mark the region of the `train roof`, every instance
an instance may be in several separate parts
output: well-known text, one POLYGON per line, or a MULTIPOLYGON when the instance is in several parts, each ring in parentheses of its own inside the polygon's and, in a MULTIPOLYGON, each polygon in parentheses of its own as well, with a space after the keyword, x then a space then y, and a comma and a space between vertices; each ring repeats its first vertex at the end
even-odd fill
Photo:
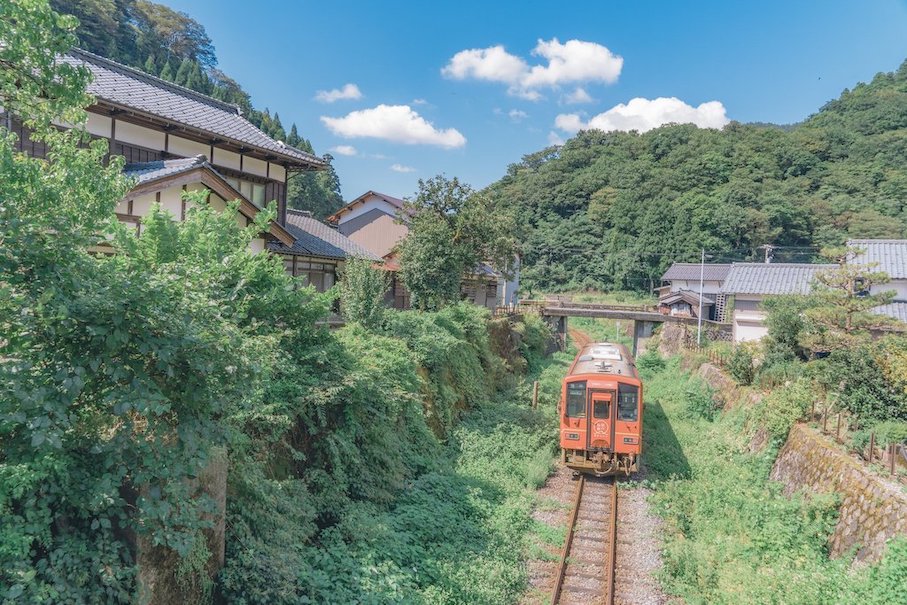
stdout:
POLYGON ((639 378, 634 359, 628 348, 622 344, 605 342, 591 343, 583 347, 576 358, 568 376, 592 374, 623 376, 635 379, 639 378))

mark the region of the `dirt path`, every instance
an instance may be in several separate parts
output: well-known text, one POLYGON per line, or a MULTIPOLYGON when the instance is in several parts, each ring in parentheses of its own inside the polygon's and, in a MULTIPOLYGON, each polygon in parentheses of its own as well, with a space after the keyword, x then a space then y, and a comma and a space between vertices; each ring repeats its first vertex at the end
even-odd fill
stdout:
MULTIPOLYGON (((640 484, 646 473, 644 467, 638 476, 620 481, 620 503, 618 509, 617 579, 616 602, 622 605, 659 605, 672 602, 661 590, 654 575, 661 565, 659 534, 662 522, 650 509, 648 498, 651 491, 640 484)), ((560 465, 536 493, 537 499, 532 518, 539 524, 533 551, 533 558, 528 561, 529 587, 521 602, 525 605, 549 604, 565 532, 577 485, 569 468, 560 465)), ((592 339, 580 330, 570 329, 569 336, 579 347, 587 344, 592 339)))

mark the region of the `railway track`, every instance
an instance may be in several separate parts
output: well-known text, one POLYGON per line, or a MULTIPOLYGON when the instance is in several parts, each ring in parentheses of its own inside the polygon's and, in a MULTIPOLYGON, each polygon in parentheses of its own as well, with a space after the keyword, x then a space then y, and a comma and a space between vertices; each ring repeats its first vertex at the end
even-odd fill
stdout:
POLYGON ((580 349, 590 343, 592 340, 590 336, 584 332, 573 328, 568 328, 568 333, 571 339, 575 344, 580 349))
POLYGON ((551 601, 552 605, 585 605, 591 603, 614 604, 617 537, 617 501, 618 491, 614 478, 594 478, 581 475, 577 482, 575 501, 568 523, 567 535, 556 576, 551 601))

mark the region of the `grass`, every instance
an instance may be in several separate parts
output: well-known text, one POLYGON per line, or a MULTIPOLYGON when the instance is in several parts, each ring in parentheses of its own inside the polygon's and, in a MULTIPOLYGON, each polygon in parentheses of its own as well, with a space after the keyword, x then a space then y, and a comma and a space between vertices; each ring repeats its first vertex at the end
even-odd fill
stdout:
POLYGON ((646 394, 645 438, 648 479, 654 489, 651 503, 665 522, 662 581, 664 589, 690 603, 783 603, 787 604, 907 602, 907 542, 894 542, 885 561, 876 567, 851 572, 847 558, 832 560, 827 557, 827 540, 836 520, 836 501, 833 497, 787 498, 781 492, 780 485, 767 479, 777 450, 748 453, 746 423, 748 410, 742 407, 720 413, 712 420, 699 409, 709 393, 702 382, 680 370, 678 358, 672 360, 661 370, 644 371, 646 394))

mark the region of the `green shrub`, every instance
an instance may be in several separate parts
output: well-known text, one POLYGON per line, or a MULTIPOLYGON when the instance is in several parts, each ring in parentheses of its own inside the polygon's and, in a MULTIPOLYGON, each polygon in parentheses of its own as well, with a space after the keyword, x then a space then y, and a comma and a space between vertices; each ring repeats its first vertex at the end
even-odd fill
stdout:
POLYGON ((766 361, 759 369, 757 376, 757 382, 759 387, 763 390, 769 390, 795 380, 802 374, 804 367, 802 362, 790 360, 792 361, 776 361, 770 364, 766 361))
POLYGON ((753 381, 755 374, 755 369, 753 356, 750 348, 745 345, 740 345, 735 348, 728 361, 727 366, 728 370, 733 378, 741 385, 750 385, 753 381))
POLYGON ((793 424, 802 419, 810 408, 816 395, 810 381, 805 378, 777 388, 764 397, 753 409, 753 421, 755 425, 766 429, 770 435, 778 439, 786 438, 793 424))
POLYGON ((687 384, 684 395, 684 409, 685 413, 688 418, 701 418, 709 421, 713 420, 715 416, 720 408, 718 403, 714 397, 714 391, 710 386, 700 379, 691 379, 687 384))
POLYGON ((665 361, 656 351, 648 351, 637 357, 636 362, 637 368, 643 373, 656 373, 664 369, 666 365, 665 361))
POLYGON ((386 271, 373 267, 374 262, 363 258, 347 258, 339 282, 336 287, 339 292, 341 313, 348 323, 359 323, 367 328, 374 329, 381 323, 386 310, 384 298, 390 286, 390 280, 386 271))

